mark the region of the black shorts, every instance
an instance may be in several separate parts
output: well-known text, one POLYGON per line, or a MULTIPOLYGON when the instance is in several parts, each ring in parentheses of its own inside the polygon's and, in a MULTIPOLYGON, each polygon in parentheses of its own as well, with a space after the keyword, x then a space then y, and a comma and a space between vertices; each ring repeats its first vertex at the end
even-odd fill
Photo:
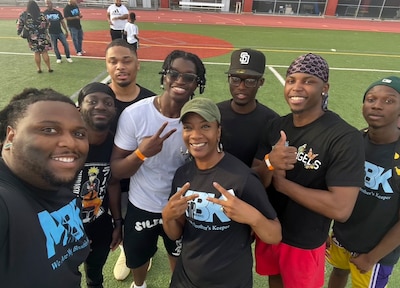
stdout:
POLYGON ((170 256, 179 257, 181 250, 181 240, 171 241, 165 233, 162 226, 162 217, 161 213, 154 213, 139 209, 129 202, 124 227, 124 235, 123 246, 125 251, 127 267, 134 269, 143 265, 153 257, 157 250, 157 244, 159 235, 163 238, 164 245, 167 252, 170 256))

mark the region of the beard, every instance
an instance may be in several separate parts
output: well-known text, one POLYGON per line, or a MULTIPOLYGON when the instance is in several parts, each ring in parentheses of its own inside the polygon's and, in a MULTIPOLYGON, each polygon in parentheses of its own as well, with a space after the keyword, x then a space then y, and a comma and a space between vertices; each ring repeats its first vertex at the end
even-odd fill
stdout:
POLYGON ((52 169, 52 168, 48 163, 51 153, 42 148, 38 142, 32 141, 28 141, 31 139, 25 139, 26 141, 13 141, 12 157, 11 161, 15 162, 11 165, 14 167, 13 171, 19 178, 33 186, 50 190, 58 189, 61 187, 72 187, 80 171, 85 163, 86 159, 82 157, 77 161, 81 162, 76 171, 70 171, 70 173, 58 173, 52 169))
POLYGON ((43 182, 47 186, 55 188, 66 187, 72 187, 76 178, 84 164, 83 160, 81 167, 76 171, 74 175, 68 176, 61 174, 57 174, 53 171, 46 164, 49 157, 46 152, 31 145, 24 145, 18 141, 14 141, 12 151, 14 162, 18 162, 13 166, 18 167, 17 174, 18 177, 32 185, 37 187, 34 182, 43 182))
POLYGON ((115 83, 119 86, 125 88, 123 87, 127 87, 133 82, 129 80, 130 81, 118 82, 113 82, 115 83))
POLYGON ((47 170, 43 170, 42 177, 43 180, 47 183, 54 187, 65 187, 70 188, 75 184, 76 180, 77 177, 80 172, 80 170, 77 171, 73 178, 69 178, 65 177, 64 178, 56 176, 52 171, 45 169, 47 170))
POLYGON ((111 120, 107 122, 94 122, 92 118, 89 114, 91 112, 85 111, 81 111, 82 117, 86 125, 95 131, 99 132, 103 132, 104 131, 109 130, 110 126, 112 121, 111 120))

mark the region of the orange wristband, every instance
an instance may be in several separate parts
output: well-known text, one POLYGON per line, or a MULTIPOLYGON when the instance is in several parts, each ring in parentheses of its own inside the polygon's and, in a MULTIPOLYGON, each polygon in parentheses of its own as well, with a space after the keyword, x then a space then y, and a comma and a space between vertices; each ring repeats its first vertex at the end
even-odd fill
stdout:
POLYGON ((274 171, 274 168, 271 163, 269 159, 269 154, 266 154, 264 160, 265 158, 265 162, 268 168, 268 170, 272 171, 273 169, 274 171))
POLYGON ((143 161, 144 161, 148 158, 146 156, 142 154, 142 152, 138 149, 137 148, 134 152, 139 159, 143 161))

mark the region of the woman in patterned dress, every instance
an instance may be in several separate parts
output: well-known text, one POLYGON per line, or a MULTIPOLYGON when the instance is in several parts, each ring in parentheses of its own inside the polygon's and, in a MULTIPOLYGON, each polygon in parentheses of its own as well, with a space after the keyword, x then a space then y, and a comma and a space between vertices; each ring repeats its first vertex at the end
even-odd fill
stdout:
POLYGON ((37 68, 37 73, 42 73, 41 66, 41 59, 42 57, 45 63, 48 68, 48 72, 53 72, 50 65, 50 61, 48 51, 52 49, 50 38, 48 32, 49 23, 43 13, 42 14, 38 5, 34 0, 30 0, 27 5, 27 9, 19 16, 17 23, 17 30, 18 36, 24 27, 30 32, 27 39, 30 49, 34 52, 34 57, 37 68))

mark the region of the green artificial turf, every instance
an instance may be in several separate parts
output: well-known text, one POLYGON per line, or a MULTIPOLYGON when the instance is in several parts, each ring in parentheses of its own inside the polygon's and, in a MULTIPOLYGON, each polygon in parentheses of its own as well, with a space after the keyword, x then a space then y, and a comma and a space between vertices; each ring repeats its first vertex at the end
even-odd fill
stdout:
MULTIPOLYGON (((370 83, 382 77, 400 74, 400 52, 398 46, 400 42, 400 34, 372 32, 338 31, 237 26, 233 27, 225 25, 204 25, 149 23, 137 23, 141 31, 151 30, 168 31, 176 31, 209 36, 222 39, 231 43, 234 48, 250 47, 261 50, 267 57, 268 68, 265 76, 266 80, 264 86, 259 90, 258 100, 272 108, 282 115, 289 112, 283 97, 283 86, 273 71, 284 77, 286 68, 292 60, 301 54, 309 52, 317 53, 326 58, 331 68, 330 79, 329 108, 339 114, 348 122, 358 128, 366 126, 361 114, 361 107, 363 95, 370 83)), ((58 91, 71 96, 87 83, 104 79, 107 75, 104 60, 89 59, 74 57, 73 64, 64 63, 56 67, 55 73, 49 74, 45 72, 40 75, 36 74, 32 54, 27 47, 26 41, 16 36, 14 20, 0 20, 0 48, 1 86, 0 108, 4 106, 12 96, 20 92, 26 87, 50 87, 58 91)), ((204 96, 209 97, 216 102, 230 98, 226 75, 230 54, 204 59, 207 71, 207 83, 204 96)), ((148 276, 148 288, 164 288, 168 286, 170 275, 164 248, 159 244, 160 248, 153 261, 153 266, 148 276)), ((138 76, 138 83, 156 92, 160 92, 158 72, 162 64, 158 60, 154 62, 141 62, 141 69, 138 76)), ((120 282, 113 279, 112 270, 119 252, 111 253, 104 271, 105 277, 104 287, 129 287, 133 278, 120 282)), ((83 21, 84 31, 108 30, 106 21, 83 21)), ((400 283, 399 268, 396 268, 388 287, 395 287, 400 283)), ((255 288, 268 287, 266 279, 255 275, 255 288)), ((329 276, 330 268, 328 264, 326 270, 329 276)), ((53 64, 56 58, 51 54, 53 64)))

